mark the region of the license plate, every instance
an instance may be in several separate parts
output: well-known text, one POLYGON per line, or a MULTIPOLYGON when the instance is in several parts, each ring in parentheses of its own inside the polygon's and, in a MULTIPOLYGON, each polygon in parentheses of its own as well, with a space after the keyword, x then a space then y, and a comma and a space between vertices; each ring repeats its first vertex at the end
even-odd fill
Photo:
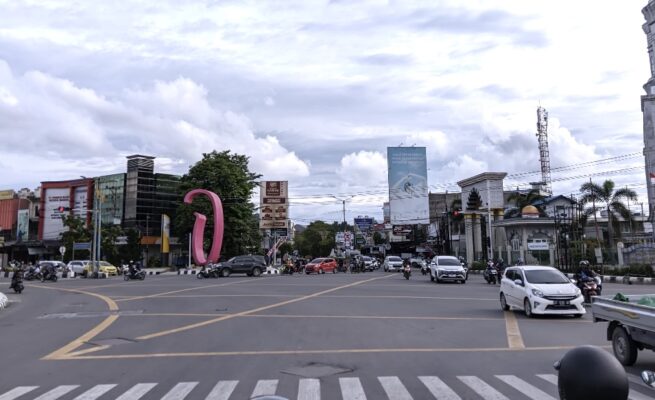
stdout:
POLYGON ((566 306, 570 305, 570 302, 567 300, 556 300, 555 303, 556 306, 566 306))

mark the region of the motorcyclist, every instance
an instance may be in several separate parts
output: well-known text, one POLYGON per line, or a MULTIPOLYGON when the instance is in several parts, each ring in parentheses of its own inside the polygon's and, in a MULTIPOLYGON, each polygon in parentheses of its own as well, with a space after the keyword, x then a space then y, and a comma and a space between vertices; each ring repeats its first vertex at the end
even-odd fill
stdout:
POLYGON ((18 266, 14 271, 11 282, 10 289, 17 289, 18 285, 22 284, 23 280, 23 270, 22 266, 18 266))
POLYGON ((484 272, 484 278, 488 281, 486 282, 490 282, 490 277, 495 271, 496 273, 498 272, 496 266, 493 262, 494 261, 489 260, 487 263, 486 268, 484 272))
POLYGON ((580 268, 576 275, 577 286, 582 290, 584 283, 589 280, 594 278, 596 275, 594 271, 590 267, 590 263, 586 260, 582 260, 579 264, 580 268))

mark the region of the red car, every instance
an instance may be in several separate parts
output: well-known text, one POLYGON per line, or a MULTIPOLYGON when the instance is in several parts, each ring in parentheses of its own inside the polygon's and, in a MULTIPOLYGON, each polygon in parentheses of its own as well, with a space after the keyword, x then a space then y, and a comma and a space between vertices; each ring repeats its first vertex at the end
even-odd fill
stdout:
POLYGON ((308 274, 314 272, 318 274, 323 274, 327 272, 337 273, 337 263, 335 259, 331 258, 317 258, 308 263, 305 267, 305 273, 308 274))

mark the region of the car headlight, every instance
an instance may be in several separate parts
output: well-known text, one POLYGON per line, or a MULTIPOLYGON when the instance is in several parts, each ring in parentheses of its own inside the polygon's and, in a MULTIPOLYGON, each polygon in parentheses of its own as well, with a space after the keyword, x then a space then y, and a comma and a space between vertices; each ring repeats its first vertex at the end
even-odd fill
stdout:
POLYGON ((544 297, 544 293, 541 291, 537 289, 532 289, 532 294, 535 296, 540 297, 544 297))
POLYGON ((578 288, 576 288, 574 293, 576 297, 580 296, 581 294, 581 290, 578 288))

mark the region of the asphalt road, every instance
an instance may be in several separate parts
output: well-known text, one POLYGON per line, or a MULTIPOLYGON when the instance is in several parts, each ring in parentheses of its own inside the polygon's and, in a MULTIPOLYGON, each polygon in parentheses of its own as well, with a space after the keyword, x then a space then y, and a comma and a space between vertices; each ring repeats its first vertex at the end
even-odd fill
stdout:
MULTIPOLYGON (((276 394, 293 399, 529 399, 548 400, 557 399, 556 376, 552 366, 568 349, 586 343, 610 348, 605 338, 605 325, 591 322, 590 313, 581 319, 558 317, 525 318, 520 311, 501 312, 497 286, 487 285, 480 276, 472 275, 467 284, 435 284, 416 271, 408 282, 399 273, 373 273, 248 277, 234 275, 228 278, 200 280, 191 275, 150 276, 144 281, 63 279, 56 283, 28 283, 23 295, 9 295, 12 305, 0 314, 0 400, 107 399, 248 399, 260 394, 276 394)), ((642 369, 655 369, 655 353, 643 351, 635 367, 629 369, 633 399, 655 398, 655 391, 640 383, 637 376, 642 369)), ((655 293, 655 287, 605 284, 605 294, 655 293)), ((0 286, 5 293, 9 280, 1 279, 0 286)))

